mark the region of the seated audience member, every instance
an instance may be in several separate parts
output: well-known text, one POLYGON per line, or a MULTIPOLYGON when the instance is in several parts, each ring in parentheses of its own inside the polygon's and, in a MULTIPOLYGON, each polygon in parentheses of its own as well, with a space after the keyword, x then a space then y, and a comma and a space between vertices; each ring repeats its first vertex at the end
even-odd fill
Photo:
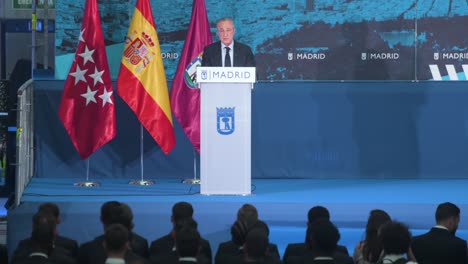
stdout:
POLYGON ((309 229, 309 244, 313 254, 312 253, 313 258, 310 263, 336 263, 333 258, 333 255, 337 247, 337 244, 340 238, 340 235, 338 230, 329 220, 323 219, 315 222, 309 229))
POLYGON ((381 259, 383 255, 381 242, 378 237, 378 229, 386 223, 391 221, 390 216, 383 210, 376 209, 371 211, 367 223, 366 228, 365 239, 357 244, 355 248, 353 257, 356 264, 367 264, 376 263, 381 259))
MULTIPOLYGON (((68 264, 77 264, 76 253, 76 249, 72 248, 77 245, 76 241, 63 237, 57 236, 57 219, 56 215, 47 210, 42 210, 39 208, 38 212, 33 216, 33 220, 32 229, 41 224, 47 222, 53 222, 54 229, 54 249, 48 257, 50 261, 59 263, 68 264)), ((20 241, 12 256, 12 261, 15 262, 19 259, 23 259, 28 257, 33 251, 33 242, 31 238, 28 238, 20 241)))
POLYGON ((201 238, 199 233, 196 228, 195 228, 186 225, 179 229, 178 229, 175 235, 175 240, 177 251, 178 257, 178 263, 183 264, 192 264, 197 263, 197 256, 199 252, 200 246, 200 242, 201 238))
POLYGON ((409 263, 416 264, 415 262, 409 261, 404 257, 408 252, 410 245, 411 238, 411 234, 406 226, 401 223, 395 222, 388 222, 381 227, 378 235, 380 240, 382 244, 384 255, 382 259, 377 263, 382 264, 404 264, 409 263))
POLYGON ((20 256, 12 260, 12 264, 40 264, 57 263, 59 262, 54 262, 49 258, 53 251, 53 247, 55 236, 56 223, 54 218, 48 214, 41 212, 39 212, 34 215, 33 220, 33 226, 30 240, 29 244, 30 250, 29 254, 25 256, 20 256))
MULTIPOLYGON (((292 243, 287 245, 285 252, 283 255, 283 262, 286 264, 288 263, 288 258, 294 256, 302 256, 308 253, 309 249, 309 246, 306 240, 305 243, 292 243)), ((314 222, 323 219, 330 221, 330 214, 327 208, 320 206, 314 206, 308 211, 308 215, 307 228, 313 225, 314 222)), ((341 245, 338 245, 335 251, 335 255, 340 259, 346 259, 349 255, 348 251, 346 247, 341 245)))
MULTIPOLYGON (((176 230, 178 226, 189 225, 195 225, 194 228, 197 229, 197 225, 195 220, 193 220, 193 208, 191 204, 186 202, 177 202, 172 208, 172 213, 171 220, 173 227, 169 234, 152 241, 150 248, 150 261, 154 264, 159 264, 176 263, 178 259, 177 250, 175 240, 176 230)), ((197 263, 208 264, 212 264, 212 258, 211 247, 209 243, 206 239, 201 238, 200 243, 200 250, 197 259, 197 263)))
POLYGON ((243 248, 248 230, 247 224, 245 222, 237 220, 231 227, 231 240, 229 241, 223 242, 219 244, 218 249, 215 256, 215 264, 222 264, 233 257, 239 257, 243 256, 243 248))
MULTIPOLYGON (((249 204, 244 204, 238 211, 237 215, 237 219, 234 223, 231 228, 231 241, 222 242, 219 246, 215 256, 215 264, 220 264, 224 263, 227 259, 234 258, 238 258, 243 255, 243 245, 248 231, 256 227, 263 228, 269 236, 269 229, 265 222, 258 220, 258 211, 253 205, 249 204)), ((278 249, 276 244, 269 243, 267 255, 271 257, 279 262, 280 258, 278 249)))
POLYGON ((459 237, 455 236, 460 220, 460 209, 453 203, 446 202, 438 205, 435 215, 436 225, 428 232, 422 235, 414 237, 411 246, 412 253, 419 264, 440 264, 444 263, 451 264, 463 264, 467 263, 467 242, 459 237))
MULTIPOLYGON (((74 259, 77 259, 78 247, 77 241, 67 237, 60 235, 57 229, 54 245, 54 251, 60 250, 60 251, 74 259)), ((38 211, 48 212, 54 216, 56 220, 57 226, 61 223, 60 209, 57 204, 51 202, 47 202, 40 205, 38 211)))
POLYGON ((307 228, 307 238, 310 251, 306 254, 302 256, 293 256, 289 258, 289 263, 294 264, 310 263, 313 264, 328 264, 347 263, 352 264, 353 262, 352 258, 348 256, 345 258, 338 259, 335 257, 336 253, 337 244, 340 238, 339 232, 335 225, 326 219, 319 219, 307 228))
POLYGON ((243 258, 241 262, 229 262, 232 263, 259 264, 263 264, 276 263, 272 259, 267 257, 268 246, 269 244, 268 235, 265 231, 260 228, 254 228, 248 232, 247 236, 246 236, 244 245, 243 258))
POLYGON ((125 264, 125 256, 130 244, 129 242, 130 238, 130 234, 127 228, 121 224, 111 224, 106 228, 104 236, 104 247, 107 254, 107 258, 106 259, 105 264, 125 264))
MULTIPOLYGON (((127 204, 114 201, 105 202, 101 207, 101 221, 103 225, 104 232, 111 224, 120 224, 127 228, 130 235, 130 243, 129 250, 126 252, 125 259, 128 263, 137 259, 145 260, 146 256, 148 255, 147 240, 131 231, 133 228, 133 214, 130 208, 127 204)), ((93 240, 87 242, 81 245, 79 249, 78 256, 79 264, 104 264, 107 258, 107 254, 104 247, 105 234, 104 234, 97 237, 93 240)))

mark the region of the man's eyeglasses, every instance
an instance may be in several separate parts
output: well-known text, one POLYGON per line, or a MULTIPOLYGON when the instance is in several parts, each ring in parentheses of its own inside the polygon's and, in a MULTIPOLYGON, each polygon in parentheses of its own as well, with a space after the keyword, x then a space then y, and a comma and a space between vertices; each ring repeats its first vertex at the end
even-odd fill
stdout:
POLYGON ((232 33, 233 31, 233 29, 231 28, 229 29, 218 29, 218 33, 222 34, 225 33, 232 33))

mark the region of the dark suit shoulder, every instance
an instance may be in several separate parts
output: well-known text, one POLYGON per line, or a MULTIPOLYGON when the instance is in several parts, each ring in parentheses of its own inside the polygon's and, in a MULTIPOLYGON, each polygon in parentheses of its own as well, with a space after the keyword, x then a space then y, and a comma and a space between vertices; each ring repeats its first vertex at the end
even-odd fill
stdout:
POLYGON ((169 249, 171 249, 171 252, 174 245, 174 243, 170 235, 165 235, 151 242, 149 251, 150 255, 157 254, 163 252, 165 252, 169 249))
POLYGON ((63 247, 69 249, 74 249, 78 248, 78 243, 76 240, 63 236, 57 236, 55 240, 55 244, 63 247))
POLYGON ((98 237, 93 240, 81 244, 78 250, 78 263, 83 264, 100 264, 105 262, 107 255, 104 248, 103 243, 103 236, 99 236, 101 237, 98 237))
POLYGON ((135 233, 132 233, 132 244, 131 242, 132 251, 138 255, 144 258, 148 258, 149 257, 148 240, 143 237, 135 233))
POLYGON ((217 251, 215 255, 215 264, 222 264, 227 262, 225 261, 229 261, 232 256, 238 256, 240 255, 242 251, 240 250, 238 245, 237 245, 232 241, 227 241, 219 244, 217 251))
POLYGON ((337 247, 335 251, 342 253, 349 256, 349 253, 347 247, 346 247, 342 245, 337 245, 337 247))

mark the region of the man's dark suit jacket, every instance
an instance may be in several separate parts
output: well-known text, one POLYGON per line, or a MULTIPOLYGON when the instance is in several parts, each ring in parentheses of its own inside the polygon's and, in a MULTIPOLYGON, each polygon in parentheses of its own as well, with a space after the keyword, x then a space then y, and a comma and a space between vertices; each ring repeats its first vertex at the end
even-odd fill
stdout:
MULTIPOLYGON (((288 245, 283 256, 283 264, 294 264, 295 261, 299 261, 297 257, 301 258, 305 258, 308 260, 315 258, 307 244, 303 243, 293 243, 288 245), (293 263, 290 259, 294 259, 293 263)), ((353 263, 353 259, 349 256, 347 248, 343 246, 338 245, 333 255, 334 262, 338 264, 347 263, 353 263)))
POLYGON ((419 264, 467 264, 467 242, 453 235, 447 230, 439 228, 432 228, 428 233, 414 237, 411 246, 412 251, 416 259, 419 264))
MULTIPOLYGON (((170 234, 160 238, 156 240, 151 243, 149 251, 150 257, 150 262, 153 264, 165 264, 178 263, 178 258, 179 258, 175 249, 175 243, 170 234)), ((206 264, 212 264, 212 254, 211 247, 208 241, 202 238, 200 242, 200 247, 201 247, 199 255, 197 257, 197 263, 206 264)))
MULTIPOLYGON (((220 243, 217 252, 215 256, 215 264, 223 264, 227 262, 233 262, 228 260, 232 258, 237 258, 241 257, 240 260, 242 260, 243 254, 243 252, 241 248, 240 250, 238 245, 237 245, 232 241, 228 241, 226 242, 220 243)), ((274 244, 270 243, 268 247, 268 254, 267 256, 271 258, 275 263, 279 263, 280 262, 280 258, 278 249, 276 244, 274 244)))
MULTIPOLYGON (((103 244, 104 240, 104 235, 101 235, 93 240, 85 243, 80 246, 78 253, 78 264, 104 264, 107 258, 107 254, 103 244)), ((148 243, 146 239, 132 232, 131 250, 128 250, 125 256, 125 260, 128 262, 138 260, 144 260, 146 263, 148 256, 148 243)))
MULTIPOLYGON (((78 244, 75 240, 61 236, 58 236, 54 242, 54 249, 49 259, 50 261, 58 263, 69 264, 73 264, 77 263, 78 244)), ((20 241, 12 256, 12 261, 16 262, 20 259, 24 259, 28 258, 31 253, 33 253, 33 242, 29 239, 25 239, 20 241)))
POLYGON ((29 257, 29 256, 23 259, 17 260, 14 262, 11 263, 14 264, 48 264, 61 263, 59 262, 52 262, 52 260, 42 256, 33 256, 29 257))
MULTIPOLYGON (((233 67, 255 67, 255 59, 250 47, 244 44, 234 41, 234 50, 233 67)), ((219 41, 209 45, 205 47, 202 60, 202 66, 215 67, 222 67, 222 61, 221 42, 219 41)))
MULTIPOLYGON (((332 259, 313 259, 315 258, 311 255, 307 255, 305 256, 291 256, 287 259, 289 259, 289 263, 294 264, 337 264, 341 262, 336 262, 336 260, 332 259)), ((354 262, 349 262, 352 263, 354 262)))
MULTIPOLYGON (((283 255, 283 264, 287 264, 290 257, 297 256, 303 256, 307 254, 310 250, 307 244, 303 243, 290 243, 292 244, 288 244, 284 254, 283 255)), ((346 247, 341 245, 338 245, 335 251, 335 255, 341 260, 342 259, 348 259, 345 257, 350 256, 346 247)))

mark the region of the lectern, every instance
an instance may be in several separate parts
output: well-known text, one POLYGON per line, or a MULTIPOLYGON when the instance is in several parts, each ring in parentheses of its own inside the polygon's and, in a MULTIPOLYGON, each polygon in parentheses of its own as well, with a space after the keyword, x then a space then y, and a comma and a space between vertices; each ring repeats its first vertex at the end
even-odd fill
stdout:
POLYGON ((201 125, 200 176, 201 184, 200 189, 202 195, 251 195, 251 94, 256 75, 254 67, 197 67, 197 82, 201 90, 201 125))

